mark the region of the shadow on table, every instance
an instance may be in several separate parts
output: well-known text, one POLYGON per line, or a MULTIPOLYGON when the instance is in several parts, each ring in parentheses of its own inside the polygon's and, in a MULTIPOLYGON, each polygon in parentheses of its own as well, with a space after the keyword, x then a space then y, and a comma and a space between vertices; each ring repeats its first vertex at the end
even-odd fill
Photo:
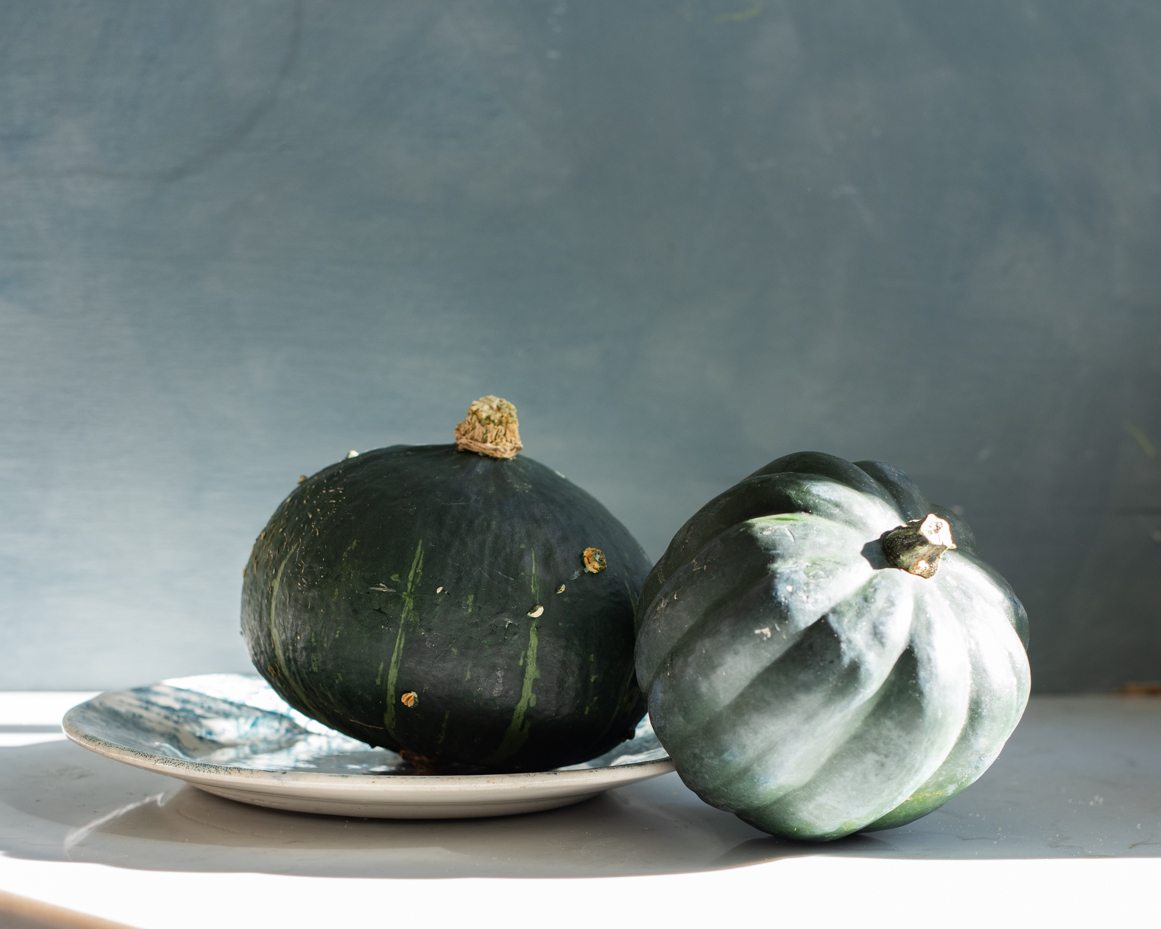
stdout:
MULTIPOLYGON (((673 774, 607 793, 585 802, 553 811, 490 819, 410 821, 342 818, 265 809, 213 796, 170 778, 131 768, 60 741, 0 750, 0 852, 27 858, 92 862, 142 869, 197 871, 250 871, 302 875, 368 877, 531 877, 601 876, 698 871, 723 866, 718 860, 764 835, 727 814, 704 805, 673 774)), ((790 842, 771 847, 759 841, 740 864, 803 852, 790 842)))
POLYGON ((154 870, 245 871, 301 875, 367 877, 577 877, 695 872, 816 854, 935 859, 1154 856, 1161 854, 1161 822, 1147 815, 1161 789, 1161 709, 1090 720, 1086 730, 1069 704, 1058 702, 1029 712, 1033 725, 1022 726, 992 770, 976 785, 938 811, 906 827, 816 845, 773 838, 702 802, 672 774, 606 793, 582 804, 547 812, 489 819, 412 821, 354 819, 268 810, 216 797, 166 777, 131 768, 60 741, 0 750, 0 853, 44 860, 72 860, 154 870))

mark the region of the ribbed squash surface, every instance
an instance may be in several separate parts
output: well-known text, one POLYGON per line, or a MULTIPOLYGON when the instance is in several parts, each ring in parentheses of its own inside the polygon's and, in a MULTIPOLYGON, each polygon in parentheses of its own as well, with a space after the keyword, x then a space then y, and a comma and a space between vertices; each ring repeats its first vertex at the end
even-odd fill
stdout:
POLYGON ((703 799, 772 834, 818 840, 901 825, 934 810, 976 780, 991 764, 1022 715, 1029 693, 1026 613, 1005 580, 977 556, 972 531, 954 514, 929 504, 906 474, 877 462, 852 463, 821 453, 803 453, 774 461, 709 503, 681 529, 646 581, 639 616, 636 664, 655 730, 684 781, 703 799), (883 533, 933 512, 948 520, 957 548, 944 554, 936 575, 927 580, 886 564, 879 540, 883 533))

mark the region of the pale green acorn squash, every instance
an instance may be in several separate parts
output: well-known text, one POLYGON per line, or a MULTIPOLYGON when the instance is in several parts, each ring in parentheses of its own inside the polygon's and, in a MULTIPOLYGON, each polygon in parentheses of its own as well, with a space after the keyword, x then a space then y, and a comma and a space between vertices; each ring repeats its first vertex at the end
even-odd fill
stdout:
POLYGON ((776 460, 710 502, 681 529, 646 581, 639 610, 636 667, 655 729, 684 782, 706 801, 771 834, 821 841, 905 824, 937 808, 977 779, 993 761, 1020 718, 1029 696, 1026 613, 1005 580, 977 556, 972 532, 956 514, 931 505, 904 473, 875 461, 852 463, 821 453, 803 453, 776 460))

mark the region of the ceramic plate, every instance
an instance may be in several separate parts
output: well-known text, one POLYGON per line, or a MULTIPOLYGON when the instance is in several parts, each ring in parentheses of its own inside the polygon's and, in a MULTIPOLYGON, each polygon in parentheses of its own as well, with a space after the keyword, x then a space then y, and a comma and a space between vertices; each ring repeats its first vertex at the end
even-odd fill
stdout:
POLYGON ((580 764, 537 773, 422 775, 394 753, 351 739, 293 710, 257 675, 215 674, 170 680, 130 690, 105 693, 71 709, 63 719, 64 732, 77 744, 115 760, 181 779, 211 793, 239 801, 279 809, 350 816, 417 819, 497 816, 545 810, 578 802, 602 792, 674 770, 645 717, 632 738, 603 755, 580 764))

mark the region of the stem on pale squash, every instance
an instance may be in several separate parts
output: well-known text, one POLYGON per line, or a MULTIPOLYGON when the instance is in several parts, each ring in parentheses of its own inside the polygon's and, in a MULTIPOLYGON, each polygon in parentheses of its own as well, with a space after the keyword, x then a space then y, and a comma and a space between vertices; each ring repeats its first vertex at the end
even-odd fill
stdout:
POLYGON ((956 548, 948 522, 934 514, 929 514, 922 519, 916 519, 883 534, 880 539, 885 557, 890 565, 927 580, 936 574, 943 552, 956 548))
POLYGON ((464 420, 455 427, 455 442, 460 449, 499 459, 511 459, 523 448, 519 435, 516 408, 510 402, 489 394, 472 403, 464 420))

